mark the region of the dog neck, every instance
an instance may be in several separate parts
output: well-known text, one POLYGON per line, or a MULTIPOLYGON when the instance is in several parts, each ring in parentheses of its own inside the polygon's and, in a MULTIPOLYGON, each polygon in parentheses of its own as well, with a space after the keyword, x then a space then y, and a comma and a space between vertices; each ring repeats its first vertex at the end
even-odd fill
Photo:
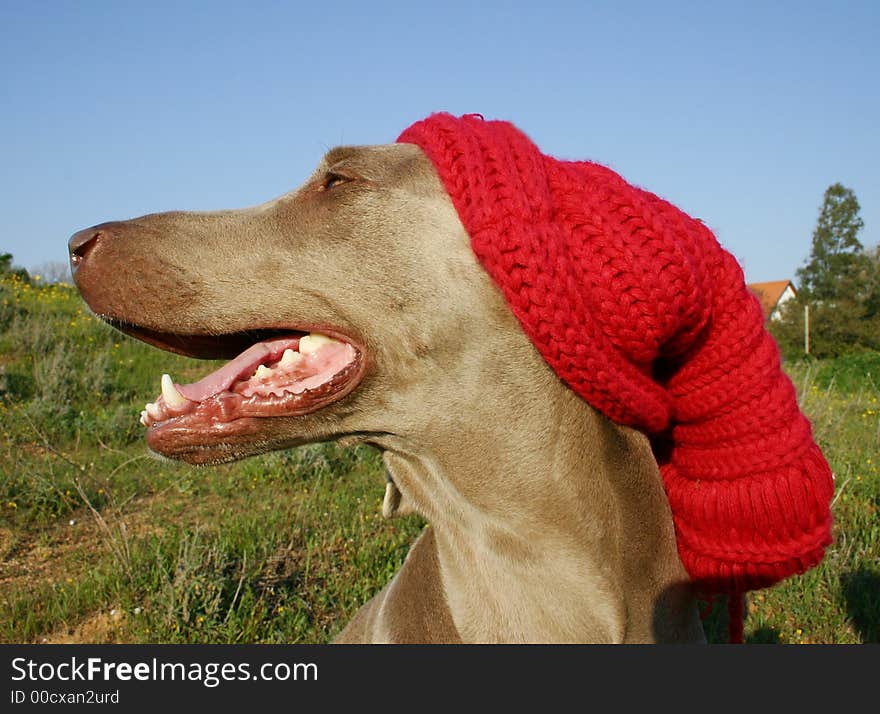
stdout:
POLYGON ((683 595, 676 587, 688 579, 677 556, 671 518, 657 466, 646 438, 639 432, 612 424, 563 385, 543 365, 524 365, 521 382, 515 385, 517 369, 507 370, 504 381, 488 380, 479 403, 469 405, 458 420, 437 420, 415 438, 391 436, 377 440, 400 498, 401 510, 414 510, 424 515, 434 528, 440 574, 452 619, 463 641, 573 641, 616 642, 657 638, 656 627, 670 607, 680 611, 681 603, 668 602, 683 595), (498 404, 505 404, 506 418, 498 419, 498 404))

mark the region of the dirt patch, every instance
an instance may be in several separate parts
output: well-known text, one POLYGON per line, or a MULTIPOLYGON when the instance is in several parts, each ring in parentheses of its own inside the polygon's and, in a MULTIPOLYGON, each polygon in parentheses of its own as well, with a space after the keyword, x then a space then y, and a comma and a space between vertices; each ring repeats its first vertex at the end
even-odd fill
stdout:
MULTIPOLYGON (((72 518, 67 521, 39 534, 19 533, 17 539, 5 552, 0 568, 0 590, 31 587, 44 582, 53 582, 63 576, 69 577, 91 563, 106 548, 94 522, 72 518)), ((80 513, 80 518, 89 516, 80 513)))
POLYGON ((133 540, 161 530, 150 518, 150 503, 152 499, 148 497, 129 505, 126 513, 120 515, 102 514, 108 530, 101 526, 91 512, 85 509, 62 519, 55 525, 32 532, 16 532, 0 528, 0 592, 49 584, 73 577, 93 566, 107 554, 109 538, 133 540))
POLYGON ((7 554, 11 552, 14 547, 15 541, 15 535, 11 529, 0 527, 0 563, 6 558, 7 554))
POLYGON ((49 635, 35 639, 37 643, 48 644, 107 644, 124 642, 120 637, 126 617, 124 612, 118 609, 112 609, 108 612, 96 613, 75 626, 58 630, 49 635))
POLYGON ((221 499, 213 495, 200 496, 197 504, 190 504, 188 496, 181 494, 170 494, 166 491, 136 499, 126 504, 123 512, 110 508, 102 510, 103 526, 92 512, 84 508, 59 520, 55 524, 28 531, 0 528, 0 599, 6 593, 67 581, 89 570, 111 553, 123 551, 123 541, 131 544, 153 535, 162 536, 168 525, 180 518, 172 515, 180 504, 187 504, 186 519, 193 518, 193 507, 198 513, 213 514, 220 507, 221 499))

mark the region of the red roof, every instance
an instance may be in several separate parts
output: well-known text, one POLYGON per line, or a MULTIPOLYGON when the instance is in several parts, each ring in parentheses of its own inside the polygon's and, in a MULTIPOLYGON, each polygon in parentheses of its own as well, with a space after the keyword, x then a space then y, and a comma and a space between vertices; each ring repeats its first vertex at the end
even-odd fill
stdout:
POLYGON ((789 280, 775 281, 749 284, 747 287, 757 296, 761 304, 765 317, 768 319, 777 306, 780 299, 789 285, 796 296, 797 292, 793 283, 789 280))

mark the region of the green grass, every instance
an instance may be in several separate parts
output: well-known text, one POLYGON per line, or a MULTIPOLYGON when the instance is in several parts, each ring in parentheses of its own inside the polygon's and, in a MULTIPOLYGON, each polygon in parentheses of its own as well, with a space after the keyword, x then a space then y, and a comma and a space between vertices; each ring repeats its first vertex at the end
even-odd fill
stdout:
POLYGON ((387 522, 379 516, 385 473, 377 452, 367 448, 343 449, 328 443, 272 454, 221 467, 195 468, 148 458, 137 418, 144 401, 158 394, 158 376, 165 370, 185 381, 206 373, 206 364, 161 352, 122 336, 89 315, 75 290, 64 286, 36 287, 7 279, 0 283, 0 606, 0 641, 23 642, 64 639, 139 642, 326 642, 395 572, 423 524, 415 517, 387 522))
MULTIPOLYGON (((89 315, 77 293, 70 287, 29 285, 7 278, 0 280, 0 641, 241 642, 326 642, 394 574, 423 523, 415 517, 386 522, 379 515, 385 475, 376 451, 321 444, 223 466, 198 469, 148 458, 137 418, 144 402, 158 393, 160 373, 168 371, 183 382, 205 374, 206 364, 161 352, 118 334, 89 315)), ((819 441, 836 475, 835 542, 821 565, 806 574, 749 596, 746 637, 751 642, 877 642, 880 637, 880 404, 880 355, 868 353, 831 361, 794 364, 788 367, 819 441)), ((724 640, 723 616, 714 613, 706 622, 710 640, 724 640)))

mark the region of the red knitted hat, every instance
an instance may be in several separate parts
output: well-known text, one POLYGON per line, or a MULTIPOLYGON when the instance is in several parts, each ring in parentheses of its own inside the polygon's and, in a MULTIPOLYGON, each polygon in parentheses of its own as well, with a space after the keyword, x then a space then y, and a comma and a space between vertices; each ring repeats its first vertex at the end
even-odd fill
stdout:
POLYGON ((777 346, 765 329, 762 309, 745 285, 742 270, 732 255, 721 248, 709 228, 651 193, 632 186, 608 168, 589 162, 565 162, 545 155, 511 123, 484 120, 478 115, 435 114, 407 128, 397 140, 418 145, 434 164, 471 239, 474 253, 502 292, 526 334, 561 379, 590 404, 616 422, 637 427, 650 434, 672 511, 681 561, 703 593, 738 593, 767 586, 819 563, 831 538, 830 500, 834 489, 830 468, 812 437, 810 424, 798 408, 794 386, 781 370, 777 346))

